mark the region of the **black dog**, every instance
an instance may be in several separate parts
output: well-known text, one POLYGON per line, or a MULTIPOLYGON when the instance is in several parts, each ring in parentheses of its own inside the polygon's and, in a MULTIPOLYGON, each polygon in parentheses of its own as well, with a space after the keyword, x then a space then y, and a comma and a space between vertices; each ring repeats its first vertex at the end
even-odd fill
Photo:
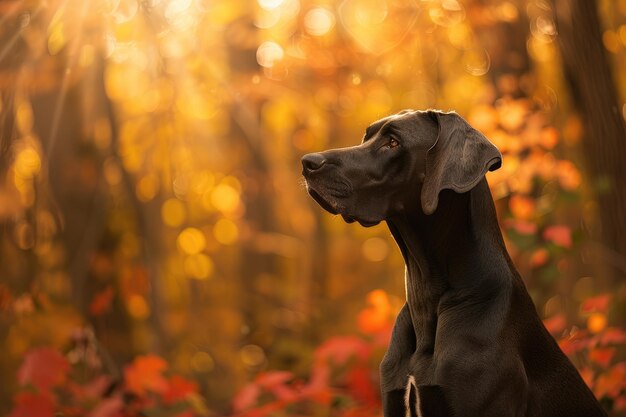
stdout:
POLYGON ((385 417, 434 416, 480 417, 531 416, 593 417, 606 415, 573 366, 544 327, 522 281, 507 252, 501 235, 485 173, 500 167, 502 155, 487 139, 456 114, 433 111, 404 111, 369 125, 361 145, 305 155, 301 160, 309 194, 326 210, 368 227, 385 220, 403 255, 406 265, 405 280, 407 301, 396 320, 390 345, 380 368, 385 417))

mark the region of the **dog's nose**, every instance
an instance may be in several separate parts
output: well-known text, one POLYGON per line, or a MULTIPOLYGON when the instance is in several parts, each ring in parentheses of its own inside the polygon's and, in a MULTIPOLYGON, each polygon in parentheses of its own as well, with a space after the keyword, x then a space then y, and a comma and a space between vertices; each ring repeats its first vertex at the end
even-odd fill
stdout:
POLYGON ((321 153, 312 153, 306 155, 301 159, 304 171, 307 172, 311 172, 315 171, 319 169, 326 163, 326 159, 324 157, 321 153))

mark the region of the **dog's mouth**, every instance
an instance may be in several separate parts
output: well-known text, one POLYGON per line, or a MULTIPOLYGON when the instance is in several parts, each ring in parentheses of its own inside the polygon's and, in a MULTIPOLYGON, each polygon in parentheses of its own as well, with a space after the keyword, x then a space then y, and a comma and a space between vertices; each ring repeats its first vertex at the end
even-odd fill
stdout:
POLYGON ((355 217, 355 216, 343 213, 341 212, 346 208, 333 198, 336 197, 340 198, 349 193, 349 189, 339 188, 332 188, 327 191, 325 189, 318 191, 313 188, 308 180, 305 180, 306 187, 309 194, 323 209, 334 215, 340 214, 346 223, 352 223, 357 222, 364 227, 370 227, 376 225, 381 222, 378 220, 367 220, 355 217))
POLYGON ((316 202, 325 210, 334 215, 339 214, 338 206, 337 202, 333 201, 332 202, 327 200, 320 194, 311 187, 307 181, 307 191, 316 202))
POLYGON ((376 225, 380 223, 380 221, 373 221, 368 220, 360 219, 347 215, 342 214, 342 218, 343 218, 345 222, 349 223, 358 222, 361 226, 366 227, 371 227, 376 225))

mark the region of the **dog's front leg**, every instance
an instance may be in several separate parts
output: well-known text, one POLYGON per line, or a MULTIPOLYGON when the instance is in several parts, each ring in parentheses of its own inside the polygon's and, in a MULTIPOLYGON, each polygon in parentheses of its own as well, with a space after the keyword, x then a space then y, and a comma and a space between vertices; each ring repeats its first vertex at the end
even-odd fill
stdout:
POLYGON ((398 315, 395 322, 389 347, 380 365, 381 385, 383 408, 385 417, 406 417, 405 394, 407 381, 410 370, 410 360, 416 349, 416 337, 409 310, 408 305, 405 304, 398 315))

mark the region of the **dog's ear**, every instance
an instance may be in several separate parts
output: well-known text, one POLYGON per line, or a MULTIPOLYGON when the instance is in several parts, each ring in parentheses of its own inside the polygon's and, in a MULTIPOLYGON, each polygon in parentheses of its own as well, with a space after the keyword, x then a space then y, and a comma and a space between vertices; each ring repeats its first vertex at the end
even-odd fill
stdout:
POLYGON ((456 113, 445 113, 433 111, 426 112, 438 125, 438 135, 434 143, 428 151, 426 159, 424 178, 421 194, 421 200, 422 208, 425 214, 431 214, 436 210, 440 191, 444 189, 451 189, 458 193, 463 193, 469 191, 482 179, 486 172, 498 169, 501 165, 501 155, 497 148, 488 141, 486 137, 472 127, 456 113))

